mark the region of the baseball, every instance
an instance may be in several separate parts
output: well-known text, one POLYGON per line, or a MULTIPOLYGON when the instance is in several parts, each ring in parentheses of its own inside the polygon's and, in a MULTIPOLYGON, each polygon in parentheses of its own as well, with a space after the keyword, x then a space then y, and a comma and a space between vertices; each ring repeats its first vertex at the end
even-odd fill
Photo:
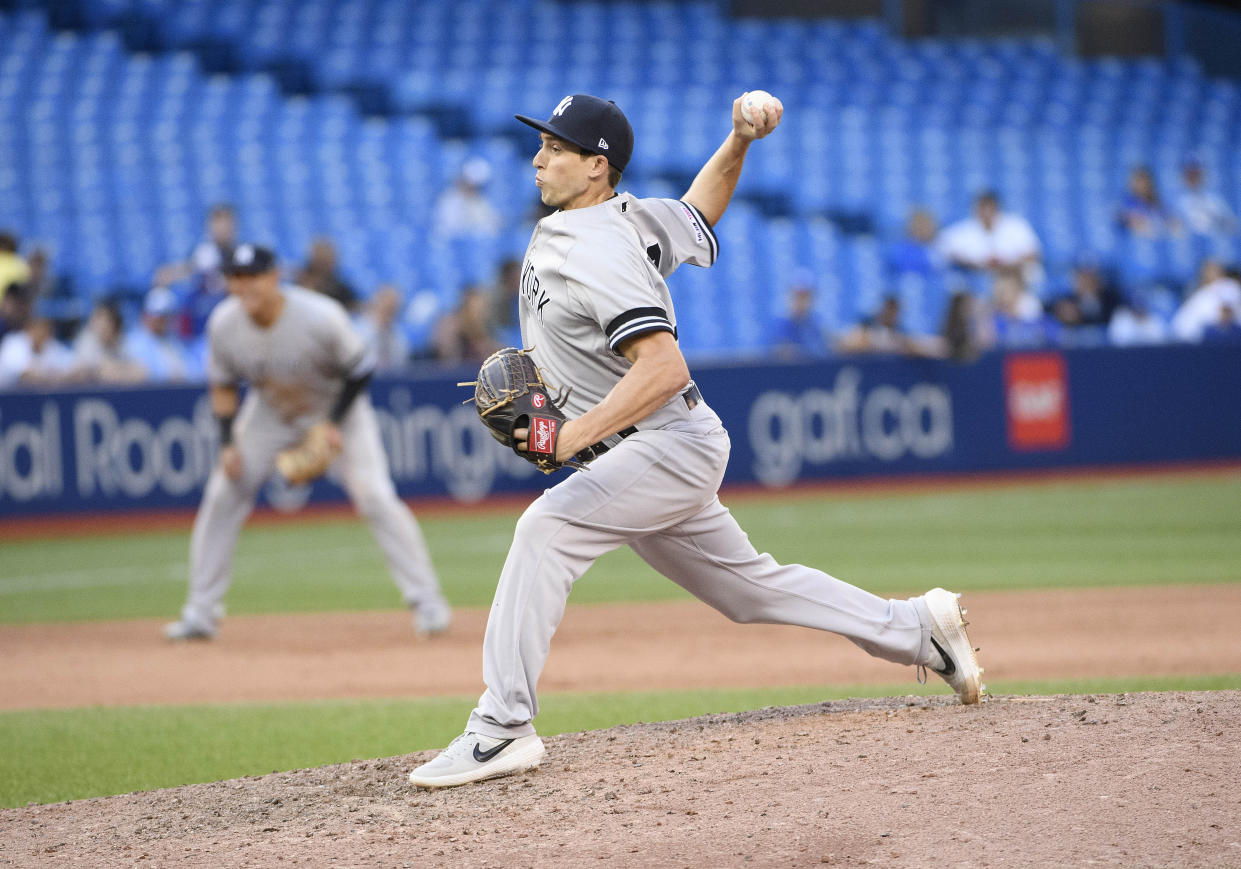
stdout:
POLYGON ((776 100, 772 94, 764 90, 755 90, 747 93, 743 99, 741 107, 741 114, 745 121, 751 124, 755 124, 755 112, 761 118, 765 113, 764 107, 767 102, 776 100))

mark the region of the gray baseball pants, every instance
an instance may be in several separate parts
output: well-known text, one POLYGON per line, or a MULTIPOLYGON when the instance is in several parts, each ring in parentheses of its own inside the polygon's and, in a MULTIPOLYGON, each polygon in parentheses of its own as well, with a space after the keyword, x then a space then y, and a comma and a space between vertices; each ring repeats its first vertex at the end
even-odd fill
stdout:
MULTIPOLYGON (((231 583, 233 555, 242 526, 253 509, 259 489, 272 473, 277 452, 301 441, 307 426, 290 425, 280 419, 251 391, 238 414, 235 442, 242 455, 243 473, 239 481, 230 480, 217 464, 210 475, 191 535, 189 596, 181 618, 208 627, 215 624, 222 610, 221 603, 231 583)), ((386 563, 405 603, 411 607, 440 596, 439 585, 422 532, 408 507, 398 498, 390 474, 373 406, 364 396, 357 399, 340 425, 344 449, 332 467, 358 513, 366 520, 385 557, 386 563)))
POLYGON ((625 543, 655 569, 734 621, 800 625, 843 635, 874 656, 902 664, 924 663, 929 657, 929 619, 921 600, 885 600, 808 566, 779 564, 768 553, 759 554, 717 495, 730 450, 729 437, 713 410, 701 402, 685 421, 672 427, 640 431, 536 499, 519 519, 491 609, 484 641, 484 692, 466 730, 501 739, 534 733, 532 722, 538 711, 536 687, 573 583, 601 556, 625 543))

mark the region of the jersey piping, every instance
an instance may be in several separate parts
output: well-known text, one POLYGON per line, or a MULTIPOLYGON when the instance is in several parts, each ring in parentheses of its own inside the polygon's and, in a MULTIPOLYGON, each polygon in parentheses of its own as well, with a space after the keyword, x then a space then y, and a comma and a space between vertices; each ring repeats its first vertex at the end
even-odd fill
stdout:
POLYGON ((677 200, 690 211, 699 224, 708 242, 711 253, 710 261, 713 265, 718 257, 719 249, 718 240, 711 225, 697 208, 686 200, 677 200))
POLYGON ((675 330, 668 320, 666 310, 658 307, 639 307, 624 312, 613 319, 605 329, 605 334, 608 339, 610 350, 619 353, 619 346, 628 339, 648 332, 665 331, 675 334, 675 330))

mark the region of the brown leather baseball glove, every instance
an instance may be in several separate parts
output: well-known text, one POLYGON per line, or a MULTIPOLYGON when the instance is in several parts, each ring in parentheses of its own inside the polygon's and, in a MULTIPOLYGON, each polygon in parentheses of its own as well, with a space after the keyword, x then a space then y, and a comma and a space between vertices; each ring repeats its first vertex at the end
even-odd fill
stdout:
POLYGON ((327 435, 332 423, 324 420, 312 425, 302 442, 277 454, 276 466, 281 475, 291 484, 299 485, 311 482, 324 474, 339 454, 341 448, 327 435))
POLYGON ((509 347, 495 352, 483 362, 476 381, 457 384, 475 387, 474 401, 480 418, 497 441, 513 449, 515 453, 549 474, 565 466, 584 467, 581 462, 574 460, 560 462, 555 459, 561 427, 567 418, 560 409, 568 395, 568 390, 560 390, 554 398, 540 371, 527 351, 509 347), (512 432, 518 428, 528 428, 527 450, 520 450, 512 432))

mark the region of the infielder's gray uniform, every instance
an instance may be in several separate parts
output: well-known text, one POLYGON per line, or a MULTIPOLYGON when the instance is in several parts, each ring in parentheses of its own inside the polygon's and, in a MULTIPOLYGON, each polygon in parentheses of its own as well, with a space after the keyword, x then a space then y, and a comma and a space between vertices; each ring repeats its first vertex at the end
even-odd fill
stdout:
MULTIPOLYGON (((238 413, 234 443, 242 455, 242 478, 233 482, 218 465, 210 475, 191 536, 189 597, 181 616, 187 623, 214 626, 231 580, 232 559, 239 533, 254 504, 260 487, 273 471, 277 452, 300 442, 312 424, 326 418, 347 377, 363 376, 373 364, 343 310, 334 300, 300 287, 283 284, 284 307, 275 323, 267 330, 256 325, 233 296, 218 304, 208 322, 208 379, 214 385, 235 386, 244 380, 250 387, 238 413)), ((443 601, 420 527, 393 487, 373 407, 364 393, 356 398, 340 424, 343 449, 334 466, 355 508, 367 520, 407 606, 443 601)))
MULTIPOLYGON (((885 600, 807 566, 778 564, 769 554, 758 554, 717 495, 731 445, 724 427, 692 386, 636 425, 633 434, 608 438, 609 451, 540 496, 521 516, 497 589, 484 641, 484 679, 487 686, 466 730, 501 739, 531 735, 537 710, 536 685, 573 583, 599 556, 626 543, 655 569, 735 621, 796 624, 843 634, 872 655, 899 663, 916 664, 932 659, 929 616, 923 601, 885 600)), ((521 325, 523 341, 553 387, 574 386, 564 410, 571 420, 601 401, 631 366, 617 348, 628 338, 660 329, 676 335, 676 320, 665 279, 683 262, 707 267, 715 261, 718 244, 708 224, 692 206, 677 200, 639 199, 624 193, 596 206, 554 213, 538 223, 526 254, 521 281, 521 325)))

